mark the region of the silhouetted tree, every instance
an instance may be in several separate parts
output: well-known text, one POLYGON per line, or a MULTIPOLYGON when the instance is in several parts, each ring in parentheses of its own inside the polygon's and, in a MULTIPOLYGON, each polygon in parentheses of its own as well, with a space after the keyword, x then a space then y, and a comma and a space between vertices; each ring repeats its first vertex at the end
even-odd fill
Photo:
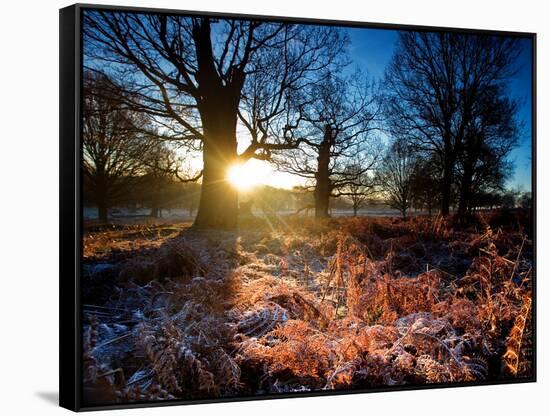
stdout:
POLYGON ((181 158, 178 158, 174 149, 167 144, 161 141, 155 141, 149 148, 147 154, 143 156, 144 182, 147 189, 147 199, 150 204, 151 208, 150 216, 156 218, 161 217, 163 207, 169 204, 169 193, 171 186, 173 189, 174 181, 179 177, 179 169, 182 164, 181 158))
POLYGON ((378 180, 380 184, 388 205, 393 208, 399 210, 402 216, 406 217, 407 211, 411 207, 413 196, 413 182, 418 165, 416 157, 411 147, 402 140, 397 140, 389 148, 381 164, 381 168, 378 172, 378 180))
POLYGON ((355 174, 355 180, 350 182, 339 191, 338 196, 346 196, 351 202, 354 216, 357 216, 359 209, 365 204, 369 197, 376 193, 377 189, 377 185, 376 178, 371 171, 364 172, 363 164, 360 157, 356 157, 353 164, 350 165, 346 168, 351 172, 355 174))
MULTIPOLYGON (((386 72, 385 81, 386 92, 385 103, 388 128, 393 135, 404 138, 414 144, 418 150, 435 156, 439 169, 442 215, 448 214, 459 156, 464 144, 470 140, 470 127, 474 124, 478 109, 486 99, 486 95, 497 86, 503 84, 513 72, 513 67, 518 53, 517 40, 510 37, 490 36, 444 32, 402 32, 394 55, 386 72)), ((468 188, 468 174, 464 186, 468 188)))
POLYGON ((276 161, 280 169, 310 180, 308 188, 314 191, 316 219, 329 217, 329 206, 330 198, 348 195, 349 186, 366 186, 367 174, 373 171, 379 156, 379 139, 373 133, 376 127, 374 123, 377 115, 376 99, 372 84, 361 73, 357 72, 346 78, 329 75, 325 82, 310 89, 308 104, 303 106, 300 116, 303 121, 300 139, 302 146, 279 157, 276 161), (362 163, 354 163, 359 154, 362 163))
POLYGON ((501 87, 495 86, 491 88, 487 87, 484 94, 473 109, 470 121, 465 128, 464 137, 459 156, 459 185, 458 216, 464 216, 473 206, 474 200, 473 195, 477 192, 497 192, 502 191, 506 180, 511 172, 511 165, 507 158, 511 150, 518 144, 518 124, 516 120, 517 104, 505 96, 504 92, 501 87))
POLYGON ((198 206, 200 198, 200 184, 191 182, 184 185, 182 195, 182 199, 190 217, 193 217, 196 210, 198 206))
POLYGON ((296 147, 298 143, 281 134, 271 138, 268 128, 272 119, 279 118, 290 107, 290 102, 301 88, 315 82, 318 75, 334 64, 345 49, 346 38, 341 31, 331 27, 239 20, 101 11, 86 11, 84 17, 84 49, 90 65, 109 63, 110 70, 117 73, 127 89, 139 94, 140 100, 128 100, 132 107, 149 115, 162 125, 165 138, 183 141, 201 149, 203 157, 203 170, 200 203, 194 226, 202 228, 234 228, 237 221, 237 191, 227 181, 227 171, 231 164, 251 158, 268 158, 271 151, 296 147), (247 127, 252 133, 250 145, 239 155, 237 151, 237 124, 239 119, 244 124, 250 111, 251 118, 247 127), (264 96, 267 86, 257 90, 258 80, 269 80, 268 97, 264 96), (258 103, 270 102, 270 111, 264 106, 254 113, 256 98, 258 103))
POLYGON ((517 199, 517 195, 515 192, 511 191, 507 191, 502 195, 502 199, 501 203, 502 208, 509 209, 514 208, 516 207, 517 199))
POLYGON ((294 186, 292 189, 292 195, 294 203, 295 214, 299 214, 305 212, 306 215, 309 215, 310 213, 315 207, 313 191, 307 187, 301 186, 294 186))
POLYGON ((428 211, 428 215, 432 215, 433 210, 437 208, 439 203, 439 192, 436 191, 440 188, 438 177, 437 167, 433 161, 434 160, 422 160, 420 157, 417 161, 417 165, 412 180, 412 203, 416 210, 416 208, 428 211))
POLYGON ((90 194, 98 209, 98 218, 102 221, 108 220, 108 209, 114 204, 122 200, 141 168, 142 156, 146 154, 151 141, 151 134, 145 131, 148 126, 146 118, 128 108, 120 100, 120 92, 113 94, 113 84, 106 75, 100 73, 85 72, 83 83, 84 94, 82 111, 83 115, 82 132, 84 188, 90 194))
POLYGON ((532 208, 532 193, 530 192, 523 192, 520 197, 519 200, 519 205, 523 208, 527 208, 525 209, 532 208))

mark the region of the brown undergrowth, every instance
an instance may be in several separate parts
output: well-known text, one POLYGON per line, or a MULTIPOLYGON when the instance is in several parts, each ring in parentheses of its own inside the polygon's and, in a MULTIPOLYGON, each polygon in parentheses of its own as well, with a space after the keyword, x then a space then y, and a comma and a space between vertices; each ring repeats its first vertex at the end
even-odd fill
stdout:
MULTIPOLYGON (((433 383, 463 382, 531 376, 532 370, 532 245, 528 222, 521 219, 509 226, 495 225, 499 214, 480 214, 468 228, 455 224, 452 219, 419 217, 406 220, 390 218, 335 218, 321 224, 302 219, 254 220, 236 232, 208 233, 185 229, 161 235, 149 246, 120 255, 113 240, 109 242, 110 257, 98 244, 85 253, 85 284, 90 294, 84 308, 84 398, 87 403, 199 398, 334 389, 345 389, 433 383)), ((88 234, 85 238, 98 241, 108 236, 88 234)), ((127 241, 121 233, 118 238, 124 246, 127 241)))

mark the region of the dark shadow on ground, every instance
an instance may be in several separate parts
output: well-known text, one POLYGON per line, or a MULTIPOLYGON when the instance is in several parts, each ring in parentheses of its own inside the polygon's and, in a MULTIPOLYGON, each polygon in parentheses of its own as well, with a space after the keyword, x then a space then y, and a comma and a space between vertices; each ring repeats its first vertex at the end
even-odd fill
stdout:
MULTIPOLYGON (((113 245, 100 256, 88 256, 84 259, 81 286, 83 313, 83 355, 84 379, 83 401, 85 405, 99 405, 148 400, 164 400, 174 398, 156 384, 158 379, 173 382, 173 389, 181 393, 181 398, 200 398, 206 395, 201 391, 194 391, 210 373, 216 380, 222 378, 224 369, 213 364, 228 357, 233 334, 228 334, 226 313, 232 308, 234 295, 233 272, 240 262, 237 246, 238 231, 200 231, 185 227, 178 235, 165 239, 158 233, 156 246, 132 248, 123 243, 136 240, 136 229, 117 236, 121 249, 113 245), (179 378, 181 374, 187 374, 186 378, 179 378)), ((153 238, 147 226, 146 238, 153 238)))

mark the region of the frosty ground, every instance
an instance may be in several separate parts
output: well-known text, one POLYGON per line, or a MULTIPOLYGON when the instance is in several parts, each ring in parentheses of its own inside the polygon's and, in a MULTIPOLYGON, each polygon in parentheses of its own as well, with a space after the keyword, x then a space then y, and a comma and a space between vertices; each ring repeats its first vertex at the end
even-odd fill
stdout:
POLYGON ((466 223, 449 217, 379 218, 334 218, 320 223, 304 217, 269 217, 244 219, 238 231, 196 231, 187 223, 87 225, 84 236, 82 295, 83 311, 84 401, 88 404, 106 404, 114 402, 209 398, 223 396, 251 396, 283 392, 361 388, 527 378, 532 377, 532 221, 527 211, 494 211, 473 216, 466 223))

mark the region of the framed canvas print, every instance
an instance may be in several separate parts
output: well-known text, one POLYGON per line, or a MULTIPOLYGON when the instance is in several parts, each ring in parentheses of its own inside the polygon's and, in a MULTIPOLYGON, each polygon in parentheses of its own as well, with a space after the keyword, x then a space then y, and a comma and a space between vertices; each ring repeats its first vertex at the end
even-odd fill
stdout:
POLYGON ((535 291, 535 34, 521 33, 88 5, 75 5, 60 10, 60 404, 72 410, 86 410, 525 382, 536 381, 535 291))

